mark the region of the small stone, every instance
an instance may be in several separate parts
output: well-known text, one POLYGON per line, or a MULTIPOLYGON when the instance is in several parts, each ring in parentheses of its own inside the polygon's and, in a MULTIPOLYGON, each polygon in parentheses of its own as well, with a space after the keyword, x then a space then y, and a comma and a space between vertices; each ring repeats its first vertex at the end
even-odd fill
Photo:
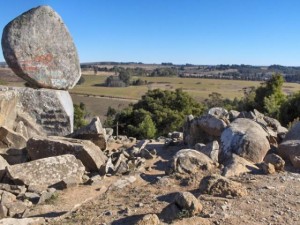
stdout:
POLYGON ((146 215, 140 220, 135 224, 137 225, 159 225, 160 223, 160 221, 157 215, 155 214, 150 214, 146 215))
POLYGON ((275 167, 273 164, 269 163, 265 163, 264 161, 261 165, 262 169, 265 174, 274 174, 276 172, 275 167))

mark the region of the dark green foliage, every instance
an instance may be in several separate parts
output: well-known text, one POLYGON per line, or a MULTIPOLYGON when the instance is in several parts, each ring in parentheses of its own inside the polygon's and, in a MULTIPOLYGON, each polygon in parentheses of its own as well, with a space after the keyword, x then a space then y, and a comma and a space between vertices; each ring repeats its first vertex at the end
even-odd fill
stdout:
POLYGON ((139 138, 151 138, 155 136, 164 135, 172 131, 179 130, 183 124, 185 116, 190 114, 199 115, 204 111, 204 107, 198 103, 187 94, 180 89, 173 91, 155 89, 147 92, 138 103, 134 104, 123 110, 116 116, 115 123, 118 121, 120 125, 120 132, 121 132, 130 136, 135 136, 139 138), (142 130, 146 128, 146 131, 142 130))
POLYGON ((255 104, 255 108, 261 112, 273 117, 278 118, 279 116, 279 112, 281 104, 285 102, 285 96, 282 90, 282 88, 284 81, 283 77, 279 74, 275 74, 264 84, 256 89, 255 94, 254 102, 255 104))
POLYGON ((177 76, 178 74, 178 72, 176 68, 170 67, 172 68, 158 68, 152 71, 150 75, 151 76, 162 76, 166 77, 173 76, 177 76))
POLYGON ((298 92, 288 97, 287 101, 286 101, 281 105, 280 110, 280 122, 285 126, 287 126, 289 123, 294 121, 295 120, 299 119, 300 115, 300 92, 298 92))
POLYGON ((137 79, 138 80, 134 80, 132 83, 132 85, 136 86, 145 85, 148 83, 147 80, 137 79))
POLYGON ((86 118, 88 114, 86 110, 85 106, 81 101, 80 105, 74 104, 74 130, 76 130, 86 125, 87 125, 88 122, 84 119, 86 118))

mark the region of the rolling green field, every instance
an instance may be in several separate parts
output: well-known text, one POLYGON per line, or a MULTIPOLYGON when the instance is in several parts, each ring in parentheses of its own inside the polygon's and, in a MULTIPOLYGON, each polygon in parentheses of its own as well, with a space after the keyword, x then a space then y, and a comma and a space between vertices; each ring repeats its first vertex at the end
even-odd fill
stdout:
MULTIPOLYGON (((73 94, 80 94, 112 97, 138 100, 144 94, 149 90, 159 88, 165 90, 173 90, 180 88, 187 92, 198 101, 201 101, 207 98, 210 93, 217 92, 221 94, 225 98, 233 99, 235 97, 243 97, 243 88, 254 86, 256 87, 260 85, 260 82, 256 81, 228 80, 209 79, 191 78, 167 77, 141 77, 141 79, 149 81, 147 85, 139 86, 133 86, 122 88, 115 88, 100 86, 104 83, 107 76, 91 75, 83 75, 85 81, 82 85, 78 85, 73 89, 69 91, 73 94)), ((283 88, 286 94, 300 91, 300 84, 292 83, 285 83, 283 88)))

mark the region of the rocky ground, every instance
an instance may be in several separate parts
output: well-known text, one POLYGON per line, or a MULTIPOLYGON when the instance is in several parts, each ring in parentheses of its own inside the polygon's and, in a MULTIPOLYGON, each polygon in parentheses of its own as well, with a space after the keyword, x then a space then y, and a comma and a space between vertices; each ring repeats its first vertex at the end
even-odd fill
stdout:
MULTIPOLYGON (((166 176, 164 171, 168 160, 183 146, 172 146, 166 147, 161 143, 150 143, 155 146, 158 153, 157 158, 146 161, 152 168, 141 173, 137 173, 123 176, 104 177, 100 182, 94 185, 84 185, 68 189, 59 193, 58 197, 46 204, 39 206, 35 210, 34 216, 42 216, 37 213, 43 208, 48 207, 48 213, 43 215, 47 218, 47 224, 134 224, 146 214, 152 213, 157 214, 162 221, 166 217, 164 209, 174 200, 175 193, 183 191, 188 191, 195 195, 200 201, 203 206, 203 211, 195 216, 204 218, 208 224, 270 224, 300 224, 300 217, 299 213, 300 207, 300 171, 292 168, 290 165, 286 165, 285 171, 271 175, 257 174, 245 174, 231 179, 242 184, 247 190, 247 195, 242 197, 216 197, 200 193, 199 186, 201 179, 209 172, 203 172, 190 176, 166 176), (119 187, 115 186, 116 181, 128 178, 136 177, 136 180, 124 187, 119 187), (65 211, 64 206, 69 204, 69 208, 86 200, 88 201, 69 213, 62 215, 65 211), (49 210, 52 206, 53 212, 49 210), (61 217, 55 217, 61 215, 61 217)), ((179 213, 173 223, 180 220, 182 224, 186 224, 185 219, 186 215, 183 213, 179 213)), ((197 222, 193 224, 203 224, 197 222)), ((214 172, 218 173, 218 169, 214 172)))

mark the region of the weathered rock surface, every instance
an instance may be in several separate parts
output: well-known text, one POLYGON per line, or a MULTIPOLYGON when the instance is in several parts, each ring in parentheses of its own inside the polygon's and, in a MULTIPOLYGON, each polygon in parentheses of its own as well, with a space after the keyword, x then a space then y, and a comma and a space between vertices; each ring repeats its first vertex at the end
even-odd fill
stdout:
POLYGON ((9 165, 5 159, 1 156, 0 157, 0 182, 5 174, 6 168, 8 165, 9 167, 9 165))
POLYGON ((0 155, 11 165, 23 163, 28 161, 28 157, 27 152, 25 148, 21 149, 9 148, 5 149, 0 149, 0 155))
POLYGON ((219 138, 224 129, 227 127, 227 123, 224 120, 220 119, 216 116, 209 114, 203 116, 194 118, 192 117, 186 121, 186 123, 184 126, 184 141, 191 147, 195 147, 193 146, 197 143, 207 143, 219 138))
POLYGON ((219 107, 212 107, 214 108, 210 108, 208 112, 208 114, 212 115, 220 119, 227 120, 228 120, 229 117, 228 112, 226 109, 219 107))
POLYGON ((257 163, 262 162, 266 154, 270 148, 269 140, 267 139, 268 135, 264 129, 260 125, 253 121, 249 119, 242 118, 238 118, 231 123, 228 128, 226 128, 222 134, 221 139, 221 145, 219 159, 223 161, 231 157, 233 153, 234 153, 252 162, 257 163))
POLYGON ((282 171, 284 170, 285 162, 280 156, 273 153, 271 154, 267 154, 264 159, 264 162, 272 164, 275 168, 276 171, 282 171))
POLYGON ((285 136, 284 141, 293 140, 300 140, 300 122, 297 122, 297 123, 293 125, 291 129, 289 130, 285 136))
POLYGON ((63 155, 61 156, 51 157, 37 160, 26 163, 20 164, 15 165, 7 167, 7 175, 15 184, 26 185, 39 185, 43 186, 44 185, 49 186, 54 185, 59 182, 70 177, 75 179, 80 184, 85 169, 81 162, 72 155, 63 155))
POLYGON ((5 127, 0 127, 0 148, 14 148, 21 149, 25 147, 26 145, 27 139, 26 141, 25 137, 20 134, 13 131, 5 127))
POLYGON ((177 173, 185 173, 192 174, 202 170, 210 170, 214 168, 214 163, 209 157, 202 153, 192 149, 183 149, 179 151, 176 154, 169 162, 168 168, 166 170, 166 174, 177 173))
MULTIPOLYGON (((300 140, 288 140, 281 143, 278 148, 278 154, 284 158, 290 160, 290 161, 293 165, 296 168, 300 168, 300 159, 299 161, 300 155, 300 140)), ((292 135, 289 136, 292 137, 292 135)))
POLYGON ((85 167, 87 171, 93 171, 97 172, 100 168, 106 162, 107 158, 98 146, 97 146, 90 141, 86 140, 80 140, 68 138, 60 137, 56 137, 52 136, 47 138, 37 137, 29 139, 27 143, 27 149, 29 157, 34 160, 48 157, 62 155, 67 154, 71 154, 81 161, 85 167))
POLYGON ((54 135, 63 136, 73 132, 73 116, 74 112, 72 99, 67 91, 63 91, 46 89, 42 89, 36 90, 36 89, 20 87, 8 87, 0 86, 0 126, 5 126, 7 129, 14 130, 22 120, 27 129, 27 133, 28 137, 39 135, 54 135))
POLYGON ((246 188, 239 183, 230 180, 222 176, 218 175, 213 175, 205 177, 201 181, 200 186, 200 190, 202 193, 206 193, 214 196, 225 197, 230 196, 235 197, 239 197, 247 195, 247 191, 246 188))
POLYGON ((77 51, 72 39, 67 29, 60 16, 49 6, 40 6, 30 10, 19 16, 5 26, 2 37, 2 46, 4 58, 10 67, 16 74, 36 87, 59 89, 69 89, 74 87, 80 77, 80 66, 77 51))
POLYGON ((172 225, 211 225, 210 221, 208 219, 200 217, 192 217, 190 218, 184 218, 180 220, 173 222, 172 225))
POLYGON ((157 215, 155 214, 150 214, 146 215, 140 220, 135 224, 137 225, 159 225, 160 223, 160 221, 157 215))
POLYGON ((96 117, 91 120, 91 122, 86 126, 81 128, 68 136, 69 137, 78 139, 89 140, 93 142, 96 145, 102 150, 105 150, 107 146, 106 130, 103 128, 100 120, 99 117, 96 117))
POLYGON ((45 223, 45 219, 40 217, 41 218, 24 218, 20 219, 12 218, 5 218, 0 220, 0 225, 38 225, 43 224, 45 223))
POLYGON ((214 141, 209 143, 208 144, 203 146, 204 145, 197 144, 195 145, 195 149, 203 153, 209 157, 215 162, 218 162, 219 150, 219 145, 218 141, 214 141))
POLYGON ((273 164, 264 162, 261 164, 261 167, 264 173, 268 175, 269 174, 274 174, 276 172, 275 167, 273 164))
POLYGON ((193 216, 201 212, 203 208, 202 204, 200 202, 192 193, 188 192, 180 192, 176 194, 175 199, 175 204, 181 209, 179 210, 184 210, 188 211, 190 216, 193 216))
POLYGON ((222 175, 226 177, 229 177, 238 176, 245 173, 253 173, 251 172, 257 173, 259 170, 259 168, 254 164, 239 156, 235 154, 233 154, 231 159, 228 160, 224 163, 225 167, 224 167, 222 175))

